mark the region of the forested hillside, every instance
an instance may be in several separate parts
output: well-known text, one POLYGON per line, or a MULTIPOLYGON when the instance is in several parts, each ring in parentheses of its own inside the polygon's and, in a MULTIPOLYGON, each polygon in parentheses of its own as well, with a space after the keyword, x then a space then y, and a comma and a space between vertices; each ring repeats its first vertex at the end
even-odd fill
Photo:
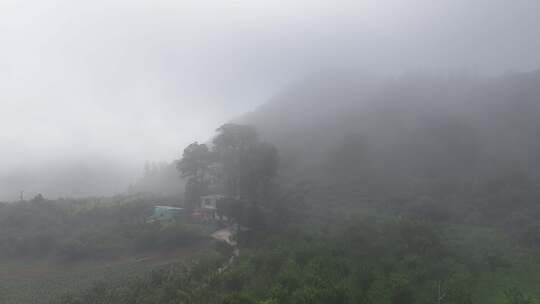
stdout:
POLYGON ((326 209, 323 213, 333 213, 341 207, 367 206, 403 215, 411 214, 424 219, 501 225, 531 244, 538 245, 540 194, 537 186, 540 178, 540 71, 489 78, 454 75, 447 76, 409 75, 392 78, 380 78, 347 74, 316 76, 291 86, 266 104, 243 116, 237 121, 256 125, 263 137, 278 147, 282 161, 282 176, 296 180, 304 181, 311 190, 310 200, 312 204, 326 209))
POLYGON ((533 177, 538 174, 540 145, 536 139, 540 124, 538 119, 540 112, 540 72, 515 74, 493 78, 485 78, 455 75, 451 76, 407 75, 394 78, 379 78, 348 74, 316 76, 290 86, 264 105, 240 118, 239 122, 255 125, 263 137, 275 144, 288 165, 294 167, 320 167, 345 165, 352 170, 381 172, 383 163, 385 172, 416 178, 448 178, 455 176, 483 179, 499 176, 511 165, 514 172, 533 177), (338 164, 337 159, 346 164, 338 164))

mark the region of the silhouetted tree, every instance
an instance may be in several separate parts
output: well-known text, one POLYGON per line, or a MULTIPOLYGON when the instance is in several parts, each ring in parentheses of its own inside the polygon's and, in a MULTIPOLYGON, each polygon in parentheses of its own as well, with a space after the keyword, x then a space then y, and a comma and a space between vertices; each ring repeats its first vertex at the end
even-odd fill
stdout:
POLYGON ((204 194, 206 188, 208 183, 208 170, 212 160, 212 154, 206 145, 195 142, 184 149, 182 158, 177 163, 177 168, 181 173, 183 177, 188 178, 186 186, 186 200, 188 204, 188 207, 192 207, 196 202, 200 196, 204 194))
POLYGON ((273 145, 260 141, 257 133, 254 127, 245 125, 230 124, 226 124, 217 129, 218 135, 213 139, 215 153, 221 166, 223 183, 227 194, 234 197, 238 196, 242 196, 250 200, 260 200, 263 196, 268 184, 276 174, 277 170, 278 160, 277 150, 273 145))

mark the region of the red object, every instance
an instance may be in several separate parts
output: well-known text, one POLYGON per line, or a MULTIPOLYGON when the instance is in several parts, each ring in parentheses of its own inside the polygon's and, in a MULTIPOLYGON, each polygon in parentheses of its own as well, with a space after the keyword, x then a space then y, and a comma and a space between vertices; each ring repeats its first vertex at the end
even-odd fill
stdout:
POLYGON ((197 211, 194 211, 191 215, 192 219, 196 219, 198 220, 203 219, 203 215, 204 216, 201 212, 197 211))
POLYGON ((191 218, 197 220, 205 220, 209 218, 209 213, 203 210, 196 210, 191 214, 191 218))

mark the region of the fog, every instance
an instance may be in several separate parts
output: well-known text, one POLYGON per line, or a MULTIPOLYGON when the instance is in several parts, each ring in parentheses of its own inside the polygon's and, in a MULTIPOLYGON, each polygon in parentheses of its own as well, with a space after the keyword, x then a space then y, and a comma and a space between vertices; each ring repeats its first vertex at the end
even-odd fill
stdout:
POLYGON ((256 108, 293 82, 306 76, 332 70, 356 70, 366 74, 399 75, 410 72, 461 73, 478 77, 490 77, 518 71, 531 71, 540 67, 540 2, 533 0, 375 1, 157 1, 1 0, 0 5, 0 200, 14 200, 23 188, 29 196, 41 192, 48 197, 110 194, 123 191, 138 177, 146 160, 171 161, 179 157, 183 148, 192 141, 209 139, 218 126, 256 108))

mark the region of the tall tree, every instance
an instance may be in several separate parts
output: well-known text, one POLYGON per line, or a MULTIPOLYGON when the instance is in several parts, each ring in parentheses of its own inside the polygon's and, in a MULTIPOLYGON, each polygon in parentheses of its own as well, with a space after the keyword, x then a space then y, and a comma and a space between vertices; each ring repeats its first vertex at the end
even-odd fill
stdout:
POLYGON ((187 178, 186 189, 186 200, 188 204, 188 207, 193 207, 199 199, 201 195, 204 195, 209 183, 209 178, 208 174, 210 165, 212 161, 212 153, 205 144, 201 144, 194 142, 184 149, 182 158, 177 163, 177 168, 181 173, 184 178, 187 178))
POLYGON ((255 227, 263 226, 261 205, 275 209, 269 202, 277 196, 271 195, 273 180, 277 173, 278 161, 277 149, 271 144, 260 141, 256 130, 251 126, 232 124, 225 124, 216 130, 217 134, 213 140, 212 150, 203 144, 194 143, 185 148, 182 159, 177 163, 177 168, 187 180, 186 189, 186 200, 190 207, 194 206, 200 197, 211 190, 210 186, 218 188, 229 198, 218 203, 218 209, 225 214, 234 218, 243 225, 255 227))
POLYGON ((227 194, 234 197, 241 196, 251 200, 260 200, 264 193, 264 189, 276 174, 278 161, 277 149, 269 143, 261 142, 255 128, 251 126, 234 124, 226 124, 217 129, 218 133, 213 141, 215 154, 221 166, 223 183, 227 194))

